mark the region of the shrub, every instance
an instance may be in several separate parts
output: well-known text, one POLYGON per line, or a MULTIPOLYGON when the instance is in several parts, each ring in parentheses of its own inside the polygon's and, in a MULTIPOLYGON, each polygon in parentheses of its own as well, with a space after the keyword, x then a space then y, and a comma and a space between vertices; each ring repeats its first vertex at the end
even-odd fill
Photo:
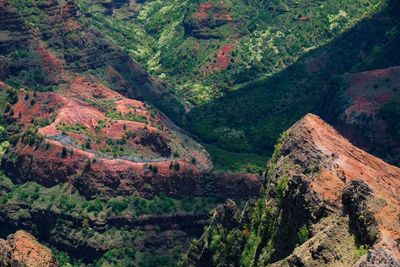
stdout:
POLYGON ((356 258, 359 258, 367 253, 369 249, 369 246, 367 245, 362 245, 357 249, 356 254, 356 258))
POLYGON ((7 91, 7 101, 12 104, 14 104, 18 102, 18 94, 16 90, 12 89, 11 89, 7 91))
POLYGON ((280 198, 284 197, 287 186, 288 186, 289 178, 286 174, 285 176, 281 177, 278 181, 277 185, 277 189, 278 197, 280 198))
POLYGON ((96 212, 96 213, 100 212, 103 208, 101 201, 98 199, 97 199, 93 201, 88 205, 87 210, 89 212, 96 212))
POLYGON ((73 209, 74 207, 75 209, 76 204, 70 201, 70 199, 66 196, 62 196, 60 199, 60 204, 61 208, 67 210, 65 211, 69 211, 73 209))
POLYGON ((66 147, 64 145, 62 149, 61 156, 62 158, 66 158, 67 156, 67 152, 68 152, 66 147))
POLYGON ((85 144, 85 148, 87 149, 91 149, 92 145, 92 143, 91 139, 87 139, 85 144))
POLYGON ((153 174, 157 174, 158 172, 158 167, 153 165, 149 165, 149 168, 153 174))
POLYGON ((297 246, 301 245, 302 244, 307 241, 310 237, 309 231, 306 225, 303 225, 299 230, 297 237, 298 237, 298 242, 297 246))
POLYGON ((113 198, 115 199, 110 199, 107 204, 111 209, 114 212, 122 212, 128 208, 128 202, 127 200, 118 198, 113 198))
POLYGON ((175 162, 173 166, 173 168, 175 171, 179 171, 180 169, 180 164, 177 162, 175 162))

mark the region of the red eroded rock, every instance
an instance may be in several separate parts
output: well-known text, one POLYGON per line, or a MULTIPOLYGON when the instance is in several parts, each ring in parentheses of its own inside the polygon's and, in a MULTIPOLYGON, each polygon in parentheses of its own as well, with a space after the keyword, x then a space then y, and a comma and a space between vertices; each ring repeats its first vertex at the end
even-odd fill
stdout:
POLYGON ((217 70, 221 70, 225 69, 229 66, 232 50, 233 52, 234 46, 230 44, 226 45, 225 45, 217 51, 217 61, 216 68, 217 70))
POLYGON ((5 266, 16 266, 18 263, 18 266, 37 267, 54 267, 58 266, 57 261, 52 254, 51 250, 38 242, 33 236, 28 233, 24 231, 17 231, 16 233, 9 236, 6 240, 0 239, 0 259, 3 264, 8 264, 5 266))
POLYGON ((232 51, 234 50, 234 46, 231 44, 229 44, 225 45, 217 50, 216 61, 215 63, 208 63, 202 66, 201 65, 200 72, 204 75, 208 75, 208 74, 220 71, 227 69, 230 63, 232 56, 232 51))
POLYGON ((244 197, 257 194, 261 182, 257 176, 245 175, 219 175, 210 173, 211 163, 204 149, 184 134, 163 115, 142 102, 126 98, 102 85, 78 76, 72 81, 68 90, 63 93, 20 93, 19 100, 13 107, 13 118, 21 127, 22 137, 19 142, 11 147, 9 152, 4 158, 2 164, 8 175, 16 182, 36 181, 46 186, 51 186, 66 182, 73 184, 86 197, 126 195, 136 194, 146 197, 151 197, 161 192, 172 196, 191 195, 195 196, 212 195, 223 198, 228 197, 244 197), (26 138, 28 128, 47 118, 47 125, 39 127, 36 138, 30 132, 26 138))
POLYGON ((306 168, 303 173, 312 172, 307 177, 311 188, 323 202, 332 207, 338 208, 342 206, 342 195, 346 187, 353 181, 361 181, 372 190, 372 200, 368 202, 370 212, 377 223, 378 231, 378 239, 375 244, 374 248, 382 247, 391 251, 392 254, 399 258, 400 252, 397 243, 400 237, 400 222, 397 215, 400 211, 400 168, 393 166, 370 154, 354 146, 350 142, 317 116, 309 114, 293 126, 288 132, 288 136, 282 147, 282 157, 278 163, 283 165, 285 161, 295 162, 299 168, 306 168))

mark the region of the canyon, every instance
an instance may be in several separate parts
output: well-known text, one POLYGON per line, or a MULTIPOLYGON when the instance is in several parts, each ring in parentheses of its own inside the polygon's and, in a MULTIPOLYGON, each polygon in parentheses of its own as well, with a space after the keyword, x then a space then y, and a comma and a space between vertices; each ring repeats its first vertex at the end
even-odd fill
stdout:
POLYGON ((396 0, 318 1, 297 1, 211 0, 207 1, 155 0, 28 0, 0 0, 0 266, 169 266, 399 266, 400 122, 400 68, 400 4, 396 0))

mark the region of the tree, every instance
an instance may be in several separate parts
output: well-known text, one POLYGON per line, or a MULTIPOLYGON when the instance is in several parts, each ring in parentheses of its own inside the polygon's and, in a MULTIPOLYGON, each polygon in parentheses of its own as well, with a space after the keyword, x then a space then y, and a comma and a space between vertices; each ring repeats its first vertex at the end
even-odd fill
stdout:
POLYGON ((299 229, 298 236, 298 243, 297 247, 298 246, 302 244, 307 241, 310 237, 309 231, 306 225, 304 225, 299 229))
POLYGON ((63 145, 61 156, 62 158, 66 158, 67 156, 67 148, 64 146, 63 145))

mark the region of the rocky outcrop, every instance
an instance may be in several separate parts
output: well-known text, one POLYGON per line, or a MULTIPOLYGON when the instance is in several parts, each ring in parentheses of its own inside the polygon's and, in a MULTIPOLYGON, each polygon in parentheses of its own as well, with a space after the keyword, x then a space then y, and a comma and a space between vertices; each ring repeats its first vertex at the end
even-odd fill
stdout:
POLYGON ((72 156, 62 157, 63 146, 59 146, 55 143, 50 143, 50 150, 45 143, 37 148, 26 146, 21 144, 11 149, 9 154, 3 158, 3 167, 7 174, 18 183, 23 183, 29 181, 35 181, 46 186, 53 186, 58 183, 69 182, 76 187, 81 194, 93 199, 97 196, 110 197, 120 195, 138 194, 146 198, 150 198, 161 193, 176 197, 187 196, 213 196, 223 199, 228 197, 237 198, 244 198, 257 195, 261 184, 257 176, 242 174, 216 174, 209 172, 202 172, 195 169, 192 164, 174 160, 169 160, 159 163, 150 163, 157 168, 157 174, 150 170, 147 163, 137 163, 125 160, 96 159, 90 154, 75 149, 72 156), (171 164, 179 164, 180 170, 176 171, 170 168, 171 164))
POLYGON ((53 256, 51 250, 36 241, 36 239, 28 233, 24 231, 17 231, 15 234, 9 235, 6 240, 0 239, 0 265, 5 267, 9 266, 12 267, 16 266, 37 267, 55 267, 59 265, 56 260, 53 256))
MULTIPOLYGON (((189 252, 182 266, 213 266, 216 261, 237 264, 240 260, 241 249, 243 245, 243 240, 231 240, 234 241, 239 241, 230 248, 229 255, 215 255, 213 244, 213 234, 222 228, 219 227, 223 226, 225 231, 235 231, 240 225, 240 210, 233 201, 229 200, 224 204, 219 206, 212 212, 210 226, 205 231, 200 239, 193 241, 189 252)), ((221 238, 218 242, 224 242, 221 238)))
POLYGON ((213 220, 199 241, 193 243, 183 266, 218 266, 221 262, 234 266, 318 266, 348 266, 353 264, 370 248, 364 260, 360 259, 362 266, 370 266, 379 263, 397 264, 400 254, 398 243, 400 236, 398 214, 400 186, 400 169, 390 165, 355 147, 317 116, 309 114, 299 121, 282 136, 268 165, 263 196, 253 204, 249 203, 243 212, 235 210, 234 227, 225 221, 213 220), (239 257, 231 257, 230 251, 234 246, 239 257))
POLYGON ((378 224, 375 217, 373 213, 368 206, 368 202, 373 193, 367 184, 361 180, 352 180, 346 187, 343 191, 342 198, 343 207, 345 212, 349 215, 350 219, 351 227, 354 230, 359 241, 363 244, 373 245, 376 241, 378 237, 378 224))
POLYGON ((229 8, 225 2, 221 1, 220 3, 216 3, 206 2, 200 3, 196 8, 198 9, 194 12, 187 12, 183 25, 185 29, 185 34, 190 35, 200 39, 223 38, 220 32, 213 30, 219 27, 232 22, 234 20, 229 12, 229 8))
POLYGON ((385 250, 381 249, 377 249, 375 250, 370 250, 367 254, 366 256, 354 265, 354 267, 368 267, 379 266, 392 267, 396 267, 400 266, 400 264, 399 260, 394 258, 390 253, 385 250))

